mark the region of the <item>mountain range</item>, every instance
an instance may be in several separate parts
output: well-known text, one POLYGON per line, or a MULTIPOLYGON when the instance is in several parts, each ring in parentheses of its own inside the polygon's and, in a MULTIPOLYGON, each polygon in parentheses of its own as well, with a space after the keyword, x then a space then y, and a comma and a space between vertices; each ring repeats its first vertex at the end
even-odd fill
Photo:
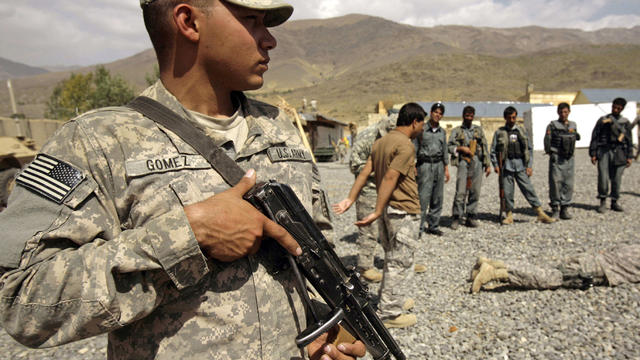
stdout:
MULTIPOLYGON (((301 106, 303 98, 317 101, 319 111, 344 122, 362 121, 378 102, 395 103, 410 101, 480 101, 515 100, 524 94, 527 84, 533 83, 537 90, 558 91, 576 91, 582 88, 637 88, 640 83, 640 26, 629 28, 612 28, 595 31, 534 27, 510 28, 483 28, 464 26, 415 27, 365 15, 349 15, 330 19, 292 21, 271 30, 278 41, 278 47, 271 54, 270 70, 265 74, 265 87, 247 95, 276 104, 281 96, 294 106, 301 106)), ((0 78, 12 77, 19 109, 29 117, 42 117, 46 102, 55 84, 69 76, 70 71, 28 73, 0 59, 0 78)), ((146 86, 145 76, 153 73, 156 62, 153 50, 149 49, 133 56, 104 65, 113 73, 121 75, 138 91, 146 86)), ((6 87, 0 88, 0 115, 10 115, 10 108, 6 87)), ((93 67, 72 70, 76 72, 92 71, 93 67)))

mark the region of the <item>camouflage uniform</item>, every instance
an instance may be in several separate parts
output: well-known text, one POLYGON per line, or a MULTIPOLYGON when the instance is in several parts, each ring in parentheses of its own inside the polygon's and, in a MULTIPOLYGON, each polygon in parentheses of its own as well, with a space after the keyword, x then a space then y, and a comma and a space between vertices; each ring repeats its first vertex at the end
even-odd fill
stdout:
MULTIPOLYGON (((89 112, 67 123, 42 149, 42 153, 68 164, 85 178, 58 204, 20 186, 13 192, 8 208, 0 214, 0 230, 4 236, 5 250, 0 255, 0 265, 6 271, 0 280, 2 302, 0 313, 4 329, 21 343, 33 347, 48 347, 109 332, 108 359, 283 359, 298 358, 303 354, 294 344, 294 337, 306 324, 302 305, 295 290, 291 271, 283 270, 279 247, 266 239, 257 254, 231 262, 219 262, 202 254, 182 207, 204 200, 229 188, 218 173, 186 143, 173 133, 131 109, 119 107, 89 112)), ((244 97, 236 92, 249 128, 248 140, 234 159, 244 169, 255 168, 259 181, 274 179, 290 185, 308 211, 320 220, 329 213, 318 209, 322 199, 318 171, 288 118, 276 108, 244 97)), ((191 114, 158 82, 143 92, 195 124, 191 114)), ((210 135, 219 146, 227 140, 210 135)))
POLYGON ((521 260, 511 261, 505 261, 508 270, 509 284, 526 289, 553 289, 561 287, 580 287, 585 280, 594 285, 607 285, 614 286, 624 283, 635 283, 640 282, 640 245, 626 245, 613 250, 594 253, 585 253, 577 256, 566 258, 562 263, 555 267, 541 267, 533 265, 521 260))
MULTIPOLYGON (((358 134, 352 147, 350 159, 350 171, 357 177, 364 167, 369 157, 374 142, 386 134, 389 130, 395 126, 395 118, 390 117, 366 128, 358 134)), ((358 245, 359 249, 357 266, 361 269, 368 269, 374 267, 374 257, 378 235, 378 220, 369 225, 358 227, 358 245)), ((377 197, 374 174, 371 174, 368 178, 356 201, 356 214, 357 220, 360 220, 374 211, 377 197)))
POLYGON ((465 214, 465 202, 467 202, 466 207, 466 214, 468 218, 475 218, 477 206, 479 201, 483 177, 483 170, 491 166, 487 142, 483 131, 481 127, 473 124, 468 128, 460 126, 453 129, 449 138, 448 149, 451 156, 451 162, 452 166, 457 166, 456 183, 456 191, 453 205, 452 214, 454 217, 460 217, 465 214), (468 147, 471 140, 477 140, 477 148, 471 165, 460 157, 456 150, 457 146, 464 146, 468 147), (472 168, 472 182, 471 187, 468 192, 468 198, 465 198, 467 191, 466 186, 468 173, 470 165, 472 168))
POLYGON ((580 140, 580 136, 578 132, 576 123, 569 120, 566 126, 561 120, 553 120, 547 127, 544 139, 544 145, 545 153, 549 155, 549 189, 550 207, 555 208, 562 206, 566 206, 571 204, 574 186, 574 167, 575 158, 574 153, 576 141, 580 140))

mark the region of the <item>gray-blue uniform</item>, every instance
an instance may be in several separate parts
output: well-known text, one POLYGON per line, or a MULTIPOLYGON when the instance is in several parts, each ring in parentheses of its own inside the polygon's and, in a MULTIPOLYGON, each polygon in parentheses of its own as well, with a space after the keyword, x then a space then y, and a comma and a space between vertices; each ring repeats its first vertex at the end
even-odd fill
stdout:
POLYGON ((633 147, 630 128, 630 123, 628 119, 620 115, 616 118, 612 113, 602 117, 597 121, 593 130, 589 150, 590 157, 596 157, 598 161, 597 165, 598 169, 598 197, 602 200, 609 196, 613 202, 618 200, 620 196, 620 188, 622 180, 622 175, 626 165, 627 160, 633 158, 633 147), (611 191, 608 195, 609 187, 609 180, 611 180, 611 191))
POLYGON ((451 133, 448 144, 448 149, 451 156, 451 165, 457 166, 456 185, 456 193, 454 199, 452 213, 453 217, 459 217, 465 214, 465 201, 467 202, 466 209, 466 216, 473 219, 475 217, 483 179, 483 170, 491 166, 488 149, 488 145, 483 131, 481 127, 473 124, 469 128, 462 126, 454 128, 451 133), (469 146, 471 140, 476 140, 477 146, 475 154, 471 164, 472 177, 471 187, 468 192, 468 199, 466 185, 470 164, 461 157, 455 149, 459 146, 469 146))
POLYGON ((502 153, 504 165, 500 170, 503 170, 504 190, 506 206, 506 211, 512 211, 514 207, 514 181, 516 181, 522 193, 531 206, 535 208, 541 206, 532 184, 525 170, 533 166, 532 145, 528 137, 526 130, 520 125, 514 125, 510 130, 505 126, 498 129, 494 134, 491 147, 491 161, 494 167, 498 167, 498 153, 502 153))
POLYGON ((442 127, 432 128, 429 123, 426 123, 422 135, 417 137, 417 141, 413 141, 416 147, 418 189, 420 198, 421 211, 420 232, 427 230, 424 225, 426 221, 430 229, 434 230, 438 229, 443 203, 444 179, 444 167, 448 165, 446 133, 442 127))
POLYGON ((572 198, 574 183, 574 153, 576 141, 581 139, 575 122, 570 121, 566 124, 560 120, 553 120, 547 127, 544 139, 544 145, 545 153, 549 155, 549 190, 550 206, 553 208, 570 205, 572 198))

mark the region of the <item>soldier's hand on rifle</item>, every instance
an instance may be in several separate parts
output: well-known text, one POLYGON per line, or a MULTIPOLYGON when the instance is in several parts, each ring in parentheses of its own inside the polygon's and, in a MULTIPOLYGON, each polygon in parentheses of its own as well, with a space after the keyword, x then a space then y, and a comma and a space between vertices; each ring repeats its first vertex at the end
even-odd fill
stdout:
POLYGON ((350 341, 346 342, 339 340, 336 341, 337 337, 341 337, 340 333, 346 331, 337 326, 319 337, 310 344, 307 349, 311 360, 346 360, 355 359, 366 355, 366 346, 360 341, 353 342, 353 337, 347 333, 350 341))
POLYGON ((486 167, 485 170, 485 176, 488 177, 491 173, 491 169, 490 167, 486 167))
POLYGON ((274 239, 293 255, 299 255, 303 252, 293 237, 282 227, 268 218, 243 199, 243 195, 256 184, 256 176, 254 170, 249 170, 237 185, 227 190, 198 203, 185 206, 184 211, 198 244, 207 255, 220 261, 229 262, 257 252, 263 238, 269 237, 274 239))
POLYGON ((531 168, 526 168, 526 172, 527 176, 531 177, 533 173, 533 169, 531 168))
POLYGON ((597 161, 597 157, 596 156, 592 156, 591 159, 592 164, 595 165, 596 165, 597 161))

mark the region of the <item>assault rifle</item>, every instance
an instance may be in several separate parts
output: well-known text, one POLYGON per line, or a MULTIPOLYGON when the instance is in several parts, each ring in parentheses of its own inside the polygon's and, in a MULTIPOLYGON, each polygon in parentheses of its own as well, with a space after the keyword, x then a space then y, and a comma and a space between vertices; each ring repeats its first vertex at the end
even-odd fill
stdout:
POLYGON ((346 268, 289 186, 272 180, 257 185, 245 194, 244 198, 265 215, 286 229, 295 239, 302 249, 302 254, 296 257, 284 251, 297 279, 297 289, 315 322, 296 337, 297 346, 304 347, 340 322, 350 333, 363 342, 374 360, 382 360, 391 359, 391 353, 398 360, 407 359, 373 309, 367 287, 361 283, 355 271, 346 268), (313 304, 309 299, 301 272, 333 310, 325 319, 321 319, 313 304))
POLYGON ((506 202, 504 190, 504 164, 503 153, 499 151, 498 155, 499 185, 500 210, 499 215, 499 220, 502 225, 502 216, 506 211, 506 202))

